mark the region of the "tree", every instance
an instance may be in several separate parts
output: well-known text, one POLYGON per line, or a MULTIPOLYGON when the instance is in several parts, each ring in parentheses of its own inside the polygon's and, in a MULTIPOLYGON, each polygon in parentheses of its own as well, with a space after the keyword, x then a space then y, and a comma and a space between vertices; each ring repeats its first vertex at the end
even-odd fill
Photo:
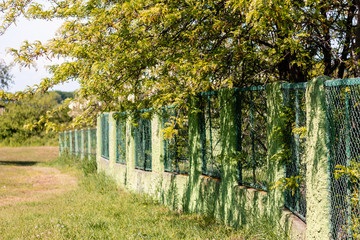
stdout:
MULTIPOLYGON (((47 140, 53 140, 56 144, 57 140, 55 133, 46 133, 44 126, 45 121, 43 116, 49 111, 51 111, 58 106, 61 101, 61 96, 55 92, 50 92, 46 94, 25 97, 21 102, 9 102, 5 103, 6 111, 0 115, 0 143, 7 145, 8 144, 12 145, 37 144, 45 144, 47 140), (38 123, 37 125, 33 125, 34 121, 38 123)), ((63 124, 71 120, 67 113, 68 109, 64 109, 64 110, 53 115, 51 121, 57 124, 63 124)))
POLYGON ((87 99, 87 107, 83 115, 76 119, 83 121, 85 116, 91 116, 98 111, 114 110, 119 111, 186 103, 188 97, 202 91, 215 90, 226 87, 240 87, 263 84, 274 81, 303 82, 319 75, 328 75, 334 77, 356 77, 360 75, 358 64, 360 45, 359 1, 329 0, 277 0, 273 1, 233 0, 219 0, 189 1, 177 0, 172 1, 156 0, 129 0, 113 1, 109 0, 69 1, 49 2, 50 7, 45 7, 35 2, 24 2, 17 0, 3 3, 3 10, 8 13, 3 29, 12 22, 16 14, 14 9, 19 9, 24 12, 26 17, 46 19, 60 18, 64 19, 64 24, 58 33, 57 37, 44 44, 40 42, 26 43, 18 50, 12 50, 15 60, 24 66, 30 66, 38 57, 43 56, 50 58, 62 56, 69 60, 62 64, 49 67, 53 77, 44 79, 41 83, 29 92, 44 92, 54 85, 73 80, 78 81, 82 85, 77 97, 87 99))
POLYGON ((0 60, 0 89, 6 89, 12 81, 11 82, 12 77, 9 72, 9 66, 5 65, 5 63, 4 62, 0 60))

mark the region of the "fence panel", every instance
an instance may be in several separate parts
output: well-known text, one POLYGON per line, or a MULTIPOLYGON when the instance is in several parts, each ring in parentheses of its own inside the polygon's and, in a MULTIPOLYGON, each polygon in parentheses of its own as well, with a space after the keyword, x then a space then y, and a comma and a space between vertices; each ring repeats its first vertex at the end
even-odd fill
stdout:
POLYGON ((83 151, 82 153, 86 156, 88 156, 89 152, 88 145, 88 131, 90 130, 86 129, 84 129, 82 130, 83 140, 84 138, 83 143, 83 151))
POLYGON ((329 127, 328 131, 329 139, 329 156, 331 203, 332 239, 360 239, 360 209, 359 204, 360 170, 360 79, 349 79, 345 80, 325 81, 327 116, 329 127))
POLYGON ((164 167, 165 171, 179 173, 184 174, 188 174, 189 170, 189 153, 188 136, 189 132, 188 123, 188 117, 187 113, 184 108, 168 108, 164 111, 163 118, 163 128, 171 128, 173 127, 176 132, 173 136, 164 140, 164 167))
POLYGON ((237 115, 238 137, 238 150, 240 153, 238 165, 238 174, 239 172, 238 181, 239 185, 243 185, 265 190, 267 190, 268 183, 266 175, 267 175, 267 161, 266 157, 267 151, 267 130, 266 126, 267 122, 267 117, 266 94, 264 87, 254 87, 239 89, 237 89, 237 115))
POLYGON ((201 101, 200 105, 202 113, 200 121, 201 121, 200 126, 201 143, 202 151, 202 174, 216 178, 221 178, 221 160, 220 153, 221 155, 220 136, 220 112, 221 108, 219 99, 218 92, 202 92, 201 95, 201 101))
POLYGON ((65 145, 65 136, 64 132, 60 132, 59 135, 59 152, 61 153, 65 151, 64 147, 65 145))
POLYGON ((90 129, 91 141, 91 145, 90 154, 92 155, 96 155, 97 143, 97 130, 95 127, 94 129, 90 129))
POLYGON ((75 131, 70 131, 71 135, 71 154, 74 154, 76 152, 75 147, 75 131))
POLYGON ((116 122, 116 162, 119 163, 126 164, 126 116, 123 114, 117 114, 116 117, 117 117, 116 122))
POLYGON ((291 126, 290 141, 290 156, 289 160, 286 164, 286 168, 285 177, 291 181, 295 181, 300 185, 294 189, 285 189, 285 206, 304 221, 306 221, 306 165, 305 161, 306 127, 306 104, 305 100, 306 87, 306 83, 297 83, 295 84, 284 84, 282 85, 284 97, 284 103, 287 109, 287 121, 290 121, 291 126))
POLYGON ((77 130, 76 133, 76 137, 77 145, 76 143, 77 148, 76 150, 76 154, 79 155, 82 153, 82 139, 81 134, 82 130, 77 130))
POLYGON ((134 129, 135 151, 135 168, 143 170, 151 171, 152 169, 152 142, 151 119, 143 118, 144 117, 139 117, 137 121, 137 127, 136 125, 134 129))
POLYGON ((109 159, 109 114, 103 114, 101 117, 101 143, 102 141, 101 150, 101 156, 106 159, 109 159))

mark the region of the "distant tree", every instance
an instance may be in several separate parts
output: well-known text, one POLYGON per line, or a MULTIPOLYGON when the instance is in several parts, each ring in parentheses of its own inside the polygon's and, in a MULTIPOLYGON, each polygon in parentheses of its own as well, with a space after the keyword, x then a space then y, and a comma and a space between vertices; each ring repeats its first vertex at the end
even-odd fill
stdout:
MULTIPOLYGON (((55 92, 50 92, 42 95, 27 96, 20 102, 10 102, 3 104, 6 108, 5 112, 0 115, 0 143, 14 145, 19 145, 28 144, 35 139, 36 144, 46 143, 46 140, 57 138, 55 133, 47 133, 45 126, 44 127, 45 121, 44 116, 48 112, 53 110, 59 106, 59 104, 62 100, 60 95, 55 92), (32 123, 38 123, 35 125, 32 123)), ((68 109, 64 109, 53 115, 51 120, 53 123, 60 124, 71 121, 71 119, 67 114, 68 109)))
POLYGON ((0 89, 7 89, 10 83, 11 85, 12 81, 12 76, 9 72, 10 70, 9 66, 5 65, 5 63, 4 62, 0 60, 0 89))
POLYGON ((62 102, 63 101, 67 99, 68 98, 74 98, 75 93, 73 92, 71 92, 59 91, 58 90, 54 92, 58 93, 61 97, 62 102))

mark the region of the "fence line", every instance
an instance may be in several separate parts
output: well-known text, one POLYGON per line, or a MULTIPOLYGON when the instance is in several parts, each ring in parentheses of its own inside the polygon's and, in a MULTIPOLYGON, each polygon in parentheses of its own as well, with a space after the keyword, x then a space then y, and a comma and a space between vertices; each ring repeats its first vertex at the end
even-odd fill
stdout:
POLYGON ((60 133, 59 136, 59 150, 60 154, 65 153, 65 152, 71 154, 86 157, 95 156, 96 154, 96 129, 83 129, 79 131, 73 130, 75 131, 65 131, 60 133), (78 139, 76 143, 75 139, 78 139), (76 145, 77 147, 74 146, 76 145))
MULTIPOLYGON (((360 167, 360 79, 324 81, 322 86, 311 83, 281 84, 281 94, 284 108, 280 110, 284 116, 278 116, 285 119, 286 126, 271 126, 275 129, 283 129, 287 137, 282 147, 286 146, 283 178, 285 189, 282 196, 283 201, 276 199, 276 204, 282 204, 306 223, 309 214, 311 220, 322 217, 329 220, 330 229, 314 230, 314 222, 308 223, 307 236, 323 240, 325 235, 331 239, 360 239, 360 209, 359 205, 360 167), (322 176, 330 181, 319 180, 323 186, 312 186, 314 178, 307 175, 314 172, 313 156, 309 153, 313 143, 306 136, 316 137, 316 127, 312 121, 313 116, 306 115, 317 110, 321 107, 326 114, 327 128, 323 129, 329 140, 326 150, 328 161, 328 176, 322 176), (320 211, 323 216, 313 216, 319 213, 308 211, 315 208, 314 197, 317 187, 328 190, 329 198, 322 196, 322 201, 328 202, 329 211, 320 211), (326 98, 326 104, 319 106, 311 106, 314 96, 314 85, 326 98)), ((226 185, 227 180, 223 178, 228 168, 226 159, 235 157, 224 154, 228 150, 224 148, 224 128, 221 124, 231 124, 230 135, 235 137, 235 156, 237 163, 237 184, 271 192, 268 187, 274 183, 272 178, 274 169, 269 164, 273 156, 269 156, 270 147, 276 144, 270 141, 273 134, 269 129, 269 120, 270 114, 276 106, 269 105, 268 98, 272 92, 263 86, 242 89, 233 89, 230 95, 225 95, 220 91, 205 92, 200 94, 197 107, 201 112, 192 116, 192 122, 186 112, 181 113, 182 118, 178 117, 181 108, 165 108, 160 117, 160 128, 166 132, 168 127, 173 129, 178 135, 155 142, 162 145, 161 155, 153 156, 154 148, 158 148, 154 141, 154 135, 158 134, 154 129, 154 120, 141 114, 135 117, 135 124, 126 125, 130 121, 125 114, 101 114, 100 119, 100 140, 101 157, 110 161, 109 156, 109 147, 116 146, 116 163, 126 165, 127 172, 134 168, 151 172, 161 171, 191 175, 191 165, 197 164, 194 159, 199 155, 200 161, 200 174, 214 178, 226 185), (116 130, 115 145, 109 137, 111 127, 112 116, 117 116, 114 121, 116 130), (131 151, 134 151, 134 165, 128 164, 131 159, 131 151), (157 156, 161 156, 160 167, 153 161, 159 161, 157 156), (128 137, 133 138, 133 145, 129 144, 128 137), (194 137, 198 132, 198 140, 194 137), (131 145, 133 149, 126 150, 131 145), (233 107, 233 112, 229 111, 233 107)), ((82 130, 80 139, 78 130, 60 133, 60 152, 68 151, 79 154, 95 154, 94 130, 82 130)), ((146 109, 141 113, 149 113, 146 109)))

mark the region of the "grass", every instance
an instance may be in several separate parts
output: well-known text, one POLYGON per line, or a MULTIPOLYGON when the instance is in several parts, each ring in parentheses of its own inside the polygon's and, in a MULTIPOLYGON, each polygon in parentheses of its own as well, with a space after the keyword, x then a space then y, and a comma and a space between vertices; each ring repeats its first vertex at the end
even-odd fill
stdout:
MULTIPOLYGON (((282 238, 274 238, 263 231, 273 231, 272 227, 266 222, 261 232, 261 225, 256 227, 257 231, 238 231, 196 214, 188 214, 171 211, 154 200, 146 196, 142 196, 119 190, 115 183, 103 174, 96 174, 96 166, 92 160, 81 160, 71 157, 62 157, 54 161, 45 160, 35 166, 40 168, 61 169, 61 174, 78 177, 77 184, 71 181, 67 184, 74 188, 66 188, 60 193, 50 193, 42 199, 34 199, 28 202, 16 201, 8 205, 0 206, 0 239, 240 239, 284 239, 282 238)), ((15 179, 24 179, 33 173, 25 173, 20 171, 12 181, 18 181, 15 179)), ((8 175, 3 172, 2 178, 10 178, 14 177, 13 173, 8 175)), ((24 189, 28 189, 29 185, 24 185, 24 189)), ((20 166, 26 168, 30 166, 20 166)))
POLYGON ((18 136, 2 139, 0 141, 0 147, 21 147, 25 146, 29 147, 48 146, 58 146, 59 142, 58 135, 53 133, 49 134, 45 134, 45 132, 44 131, 43 136, 33 136, 26 138, 22 138, 18 136))
POLYGON ((58 147, 4 147, 0 147, 0 164, 4 165, 5 164, 16 164, 21 165, 21 163, 30 165, 32 164, 48 162, 54 161, 58 157, 59 153, 58 151, 58 147))

